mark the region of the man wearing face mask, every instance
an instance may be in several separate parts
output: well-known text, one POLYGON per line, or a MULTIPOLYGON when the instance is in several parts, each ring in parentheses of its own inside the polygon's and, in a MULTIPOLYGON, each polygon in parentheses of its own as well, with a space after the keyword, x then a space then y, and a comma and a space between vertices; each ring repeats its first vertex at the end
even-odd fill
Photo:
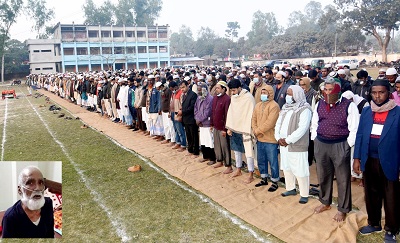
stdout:
POLYGON ((352 146, 354 146, 356 134, 359 122, 359 115, 357 107, 354 103, 347 99, 340 96, 340 85, 333 81, 326 81, 324 87, 324 97, 317 104, 313 113, 311 129, 311 139, 314 140, 314 147, 318 178, 320 186, 320 191, 319 198, 321 205, 314 209, 314 213, 318 214, 331 208, 332 200, 333 177, 336 175, 338 190, 338 203, 337 212, 333 219, 338 222, 344 221, 347 213, 352 210, 350 175, 350 151, 352 146))
POLYGON ((258 187, 268 185, 268 177, 272 182, 272 184, 268 191, 273 192, 278 188, 279 175, 278 154, 278 145, 277 141, 274 137, 274 129, 280 111, 279 106, 273 99, 274 95, 273 88, 267 84, 261 91, 261 102, 256 104, 252 117, 252 130, 257 140, 257 156, 258 166, 261 176, 261 181, 254 186, 258 187), (269 162, 271 169, 271 174, 268 173, 269 162))
POLYGON ((364 70, 360 70, 357 74, 357 78, 358 80, 353 84, 353 88, 352 89, 353 93, 358 95, 370 101, 369 91, 371 86, 371 82, 368 78, 368 72, 364 70))
POLYGON ((243 89, 240 80, 234 78, 228 85, 232 95, 231 99, 231 103, 228 110, 226 123, 227 133, 231 138, 231 149, 235 152, 236 170, 232 176, 232 177, 241 176, 242 158, 242 153, 246 154, 249 176, 244 182, 246 183, 250 183, 254 180, 253 176, 254 170, 254 148, 253 135, 251 127, 252 114, 255 106, 255 101, 252 95, 247 90, 243 89))
POLYGON ((285 97, 286 97, 286 93, 289 86, 286 82, 285 84, 285 72, 279 71, 276 75, 276 83, 273 87, 274 91, 274 98, 275 102, 277 102, 280 108, 281 109, 286 102, 285 97))
POLYGON ((303 89, 299 86, 295 85, 291 85, 288 89, 286 99, 286 103, 279 114, 279 117, 275 126, 275 138, 278 142, 280 146, 281 164, 281 168, 284 172, 285 180, 286 192, 280 194, 284 197, 297 195, 295 184, 296 178, 298 183, 300 191, 300 198, 299 203, 304 204, 308 202, 309 190, 309 169, 308 156, 309 134, 310 123, 312 114, 311 107, 307 102, 303 89))
POLYGON ((261 93, 262 89, 265 89, 267 85, 262 79, 262 74, 259 72, 255 72, 254 75, 254 77, 251 83, 250 84, 250 92, 253 96, 255 98, 255 102, 257 103, 261 102, 261 93))
POLYGON ((45 181, 41 172, 37 167, 30 166, 23 169, 20 173, 18 179, 18 192, 21 197, 21 200, 17 201, 13 206, 6 211, 2 221, 3 232, 2 238, 54 238, 54 221, 52 199, 44 197, 45 181))

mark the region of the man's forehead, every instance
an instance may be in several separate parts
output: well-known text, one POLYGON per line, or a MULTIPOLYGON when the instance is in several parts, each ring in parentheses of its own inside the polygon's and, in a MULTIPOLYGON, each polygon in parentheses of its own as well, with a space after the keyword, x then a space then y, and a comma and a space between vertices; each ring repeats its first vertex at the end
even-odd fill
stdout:
POLYGON ((35 169, 29 169, 25 170, 23 174, 23 178, 26 180, 31 179, 35 179, 40 180, 38 179, 43 179, 43 175, 42 174, 39 170, 35 169))

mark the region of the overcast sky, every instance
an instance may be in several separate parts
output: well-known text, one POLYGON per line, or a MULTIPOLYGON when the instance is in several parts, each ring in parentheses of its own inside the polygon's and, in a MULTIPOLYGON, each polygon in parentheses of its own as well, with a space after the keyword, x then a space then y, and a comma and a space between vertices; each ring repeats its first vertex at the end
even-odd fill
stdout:
MULTIPOLYGON (((223 36, 228 22, 238 21, 240 26, 239 36, 246 36, 246 33, 250 31, 253 13, 259 10, 263 12, 274 12, 280 25, 286 28, 288 23, 287 20, 290 13, 298 10, 303 11, 305 5, 311 0, 287 0, 283 1, 259 0, 242 0, 240 1, 232 0, 164 0, 159 18, 154 22, 160 25, 164 25, 168 24, 173 32, 177 32, 183 24, 190 27, 195 37, 202 26, 209 27, 216 32, 219 36, 223 36)), ((55 23, 70 24, 73 22, 76 24, 82 24, 84 20, 84 13, 82 9, 85 0, 47 0, 48 7, 54 9, 55 13, 55 19, 51 22, 55 23)), ((27 39, 34 39, 36 35, 32 28, 31 21, 22 15, 11 28, 11 38, 23 41, 27 39)), ((334 4, 332 0, 318 0, 323 7, 329 4, 334 4)), ((105 1, 102 0, 94 0, 97 6, 105 1)), ((111 2, 118 2, 118 0, 111 0, 111 2)))

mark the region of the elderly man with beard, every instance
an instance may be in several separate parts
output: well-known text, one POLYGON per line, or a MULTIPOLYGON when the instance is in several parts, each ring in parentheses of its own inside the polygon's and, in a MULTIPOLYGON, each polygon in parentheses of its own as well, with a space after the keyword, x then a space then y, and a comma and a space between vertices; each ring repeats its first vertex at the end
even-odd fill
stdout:
POLYGON ((17 201, 13 206, 6 211, 2 221, 3 233, 2 238, 54 238, 54 224, 52 200, 44 197, 45 184, 45 180, 41 172, 37 167, 30 166, 23 169, 19 175, 18 180, 18 192, 21 197, 21 200, 17 201))
POLYGON ((309 190, 309 168, 308 157, 309 131, 312 114, 311 107, 307 102, 306 97, 302 88, 296 85, 291 85, 288 89, 286 99, 286 103, 279 114, 279 117, 275 127, 275 138, 278 142, 280 146, 281 164, 281 168, 284 172, 285 178, 286 191, 281 194, 284 197, 292 195, 296 195, 295 180, 297 179, 300 191, 300 198, 299 203, 304 204, 308 202, 309 190))
POLYGON ((119 110, 119 114, 121 118, 123 123, 128 127, 131 127, 132 125, 132 118, 128 105, 129 86, 127 86, 127 79, 125 78, 120 78, 121 82, 120 83, 120 89, 117 96, 117 100, 119 103, 120 108, 119 110))
POLYGON ((246 154, 249 176, 244 182, 247 183, 251 183, 254 179, 253 175, 254 171, 254 137, 251 126, 253 110, 255 106, 255 102, 254 98, 247 90, 243 89, 240 80, 234 79, 227 84, 232 94, 231 103, 228 110, 226 123, 227 133, 231 138, 231 149, 234 151, 236 163, 236 170, 232 175, 233 178, 241 175, 242 159, 242 153, 246 154))
POLYGON ((338 201, 337 212, 333 219, 338 222, 344 221, 347 213, 351 211, 352 207, 350 176, 350 149, 354 146, 359 120, 359 114, 356 105, 348 99, 340 96, 341 87, 337 82, 325 82, 324 89, 324 98, 318 102, 313 113, 311 129, 311 139, 314 140, 314 147, 318 178, 320 186, 320 190, 319 199, 322 204, 313 210, 316 214, 330 209, 332 203, 333 183, 334 175, 336 175, 338 190, 338 201))
POLYGON ((201 149, 203 157, 199 162, 203 162, 208 161, 215 162, 216 158, 214 150, 214 140, 212 131, 210 129, 210 123, 212 112, 212 108, 213 98, 208 91, 208 86, 204 83, 199 83, 198 85, 197 92, 198 96, 195 105, 194 113, 195 117, 196 123, 199 127, 199 133, 201 149))
POLYGON ((383 201, 385 213, 385 242, 396 242, 396 235, 399 231, 400 223, 400 186, 399 179, 400 157, 398 151, 400 144, 400 109, 390 97, 390 85, 388 80, 377 80, 372 83, 371 92, 372 99, 370 107, 364 108, 361 116, 356 138, 353 169, 359 175, 363 170, 364 180, 364 187, 366 207, 368 216, 368 225, 361 228, 360 233, 365 235, 382 231, 381 220, 382 222, 382 215, 381 210, 383 201))

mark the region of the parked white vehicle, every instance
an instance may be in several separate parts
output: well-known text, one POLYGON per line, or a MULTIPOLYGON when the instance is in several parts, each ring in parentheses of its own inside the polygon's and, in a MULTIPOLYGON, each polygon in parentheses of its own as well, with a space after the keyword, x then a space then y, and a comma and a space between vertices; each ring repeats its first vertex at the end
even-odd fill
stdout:
POLYGON ((359 65, 359 63, 357 59, 342 59, 344 60, 340 60, 336 66, 337 69, 342 68, 344 68, 345 65, 349 66, 351 70, 354 69, 358 69, 359 65))
POLYGON ((290 68, 291 64, 287 61, 277 60, 276 62, 275 60, 274 67, 274 68, 278 66, 280 70, 283 68, 290 68))

